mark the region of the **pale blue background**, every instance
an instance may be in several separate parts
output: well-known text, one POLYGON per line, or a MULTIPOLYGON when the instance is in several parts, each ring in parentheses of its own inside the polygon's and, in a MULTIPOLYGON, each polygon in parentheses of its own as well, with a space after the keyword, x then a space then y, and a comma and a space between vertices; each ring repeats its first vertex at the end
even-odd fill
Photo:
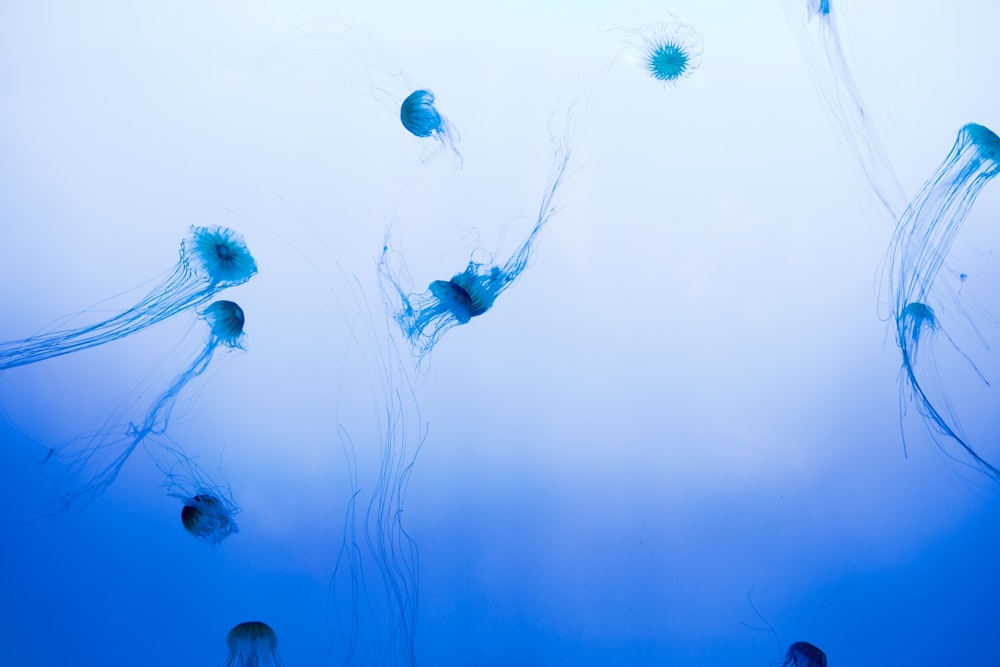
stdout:
MULTIPOLYGON (((359 298, 344 275, 355 275, 379 316, 375 262, 388 223, 418 287, 461 270, 474 244, 509 252, 532 222, 552 160, 553 111, 575 102, 572 173, 558 200, 565 206, 540 236, 531 266, 488 314, 446 334, 414 388, 430 433, 413 474, 404 518, 421 551, 417 658, 424 665, 772 665, 793 640, 806 639, 824 648, 832 665, 997 664, 1000 499, 995 484, 944 457, 913 413, 903 420, 909 457, 905 458, 899 420, 898 351, 877 312, 878 268, 892 229, 817 91, 792 24, 778 0, 677 2, 667 7, 699 30, 706 46, 701 70, 676 88, 660 87, 626 64, 620 31, 666 18, 659 2, 369 2, 345 10, 330 2, 123 2, 4 2, 0 8, 0 339, 15 339, 167 271, 190 224, 240 229, 261 266, 259 276, 226 294, 247 310, 248 352, 230 356, 184 394, 169 434, 213 472, 221 464, 243 510, 239 534, 214 551, 181 531, 178 505, 141 451, 107 493, 86 508, 28 525, 57 484, 26 436, 52 445, 97 426, 133 397, 139 414, 200 344, 202 326, 183 316, 124 342, 5 373, 0 380, 5 422, 0 485, 0 641, 4 665, 222 665, 227 631, 239 621, 262 619, 276 629, 288 667, 326 664, 327 590, 350 492, 336 425, 348 426, 369 480, 374 459, 371 388, 353 350, 367 344, 354 316, 359 298), (392 84, 385 62, 395 63, 415 85, 429 87, 460 132, 465 168, 448 177, 365 86, 392 84), (377 41, 382 66, 366 67, 344 36, 377 41)), ((938 165, 966 121, 1000 128, 995 45, 1000 5, 990 1, 923 2, 842 3, 841 27, 850 64, 907 192, 913 193, 938 165)), ((968 223, 987 239, 1000 217, 1000 184, 988 184, 968 223)), ((995 436, 995 401, 977 429, 995 436)), ((979 451, 996 462, 1000 449, 986 436, 979 451)))

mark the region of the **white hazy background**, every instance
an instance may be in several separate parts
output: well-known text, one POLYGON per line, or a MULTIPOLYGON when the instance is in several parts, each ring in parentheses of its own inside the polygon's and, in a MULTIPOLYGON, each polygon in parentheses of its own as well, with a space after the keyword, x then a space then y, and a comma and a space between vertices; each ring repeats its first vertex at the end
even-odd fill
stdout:
MULTIPOLYGON (((944 456, 912 410, 899 424, 899 352, 877 308, 878 270, 892 227, 819 95, 791 21, 779 0, 650 2, 362 3, 345 8, 331 2, 41 2, 0 4, 0 339, 23 338, 114 294, 122 307, 172 266, 189 225, 226 225, 243 233, 261 271, 247 284, 220 294, 245 308, 248 351, 228 355, 183 393, 168 433, 214 475, 220 464, 240 506, 240 532, 215 550, 189 537, 145 452, 137 451, 109 491, 86 507, 33 523, 60 483, 42 461, 48 447, 93 430, 133 398, 135 420, 204 342, 203 324, 187 314, 123 341, 2 374, 0 633, 5 665, 222 665, 227 631, 242 620, 263 620, 276 630, 288 666, 342 664, 329 650, 327 592, 350 491, 337 425, 349 428, 367 484, 374 473, 372 380, 352 354, 365 343, 358 312, 383 314, 374 265, 388 226, 417 288, 460 271, 478 244, 504 258, 531 228, 553 160, 551 137, 572 105, 572 172, 556 199, 562 208, 540 235, 529 268, 487 314, 446 334, 413 386, 429 434, 413 473, 403 517, 421 552, 416 657, 424 665, 772 665, 792 640, 807 639, 825 650, 832 665, 995 663, 1000 503, 995 483, 944 456), (705 43, 702 68, 675 88, 660 86, 624 62, 621 30, 668 19, 668 10, 697 28, 705 43), (449 175, 446 158, 421 161, 427 143, 409 135, 370 88, 394 86, 393 65, 416 87, 430 88, 460 133, 464 168, 449 175)), ((936 169, 967 121, 1000 128, 995 45, 1000 4, 886 2, 835 4, 853 73, 908 194, 936 169)), ((988 184, 967 223, 988 242, 1000 216, 1000 184, 988 184)), ((994 401, 977 431, 996 434, 994 401)), ((997 462, 1000 448, 985 437, 979 451, 997 462)))

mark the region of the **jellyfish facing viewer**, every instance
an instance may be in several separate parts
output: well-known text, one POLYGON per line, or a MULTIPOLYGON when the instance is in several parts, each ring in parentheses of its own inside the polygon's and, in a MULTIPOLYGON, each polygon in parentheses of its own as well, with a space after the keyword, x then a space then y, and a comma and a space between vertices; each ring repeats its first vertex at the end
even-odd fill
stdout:
POLYGON ((430 352, 443 334, 452 327, 466 323, 490 310, 498 296, 506 290, 526 268, 533 244, 540 231, 556 212, 553 202, 555 195, 565 176, 570 154, 570 149, 567 137, 557 143, 554 165, 546 186, 536 222, 526 239, 503 264, 483 263, 471 259, 463 271, 446 280, 433 281, 424 293, 409 293, 402 284, 405 271, 391 265, 388 233, 378 265, 380 277, 391 301, 398 301, 394 317, 408 340, 415 356, 422 361, 430 352))
MULTIPOLYGON (((942 279, 941 271, 957 236, 983 186, 1000 172, 1000 138, 986 127, 972 123, 961 128, 955 143, 942 164, 926 182, 900 218, 886 256, 887 297, 896 331, 896 342, 902 353, 902 375, 918 410, 934 435, 941 435, 958 444, 975 465, 994 478, 1000 480, 1000 470, 980 456, 970 443, 950 411, 946 396, 936 402, 930 398, 927 384, 940 382, 935 361, 917 353, 940 337, 967 363, 975 377, 987 386, 989 382, 972 359, 946 330, 942 318, 945 313, 963 314, 955 304, 967 278, 967 273, 958 274, 960 282, 957 287, 942 279)), ((959 324, 953 317, 948 323, 949 327, 959 324)))
POLYGON ((703 42, 697 30, 671 15, 667 21, 649 24, 638 29, 617 29, 612 32, 625 34, 628 47, 624 54, 626 60, 639 67, 641 71, 655 80, 668 86, 673 86, 694 73, 700 65, 704 47, 703 42))
POLYGON ((246 282, 257 272, 257 266, 241 235, 230 229, 222 227, 191 227, 191 235, 181 243, 179 262, 169 275, 135 305, 108 319, 74 329, 58 329, 27 338, 0 343, 0 371, 30 364, 97 346, 129 336, 182 312, 198 307, 223 289, 246 282))
POLYGON ((802 641, 798 641, 791 644, 787 651, 783 667, 827 667, 827 659, 825 653, 820 649, 811 643, 802 641))
POLYGON ((276 648, 278 641, 275 633, 267 624, 259 621, 242 622, 231 629, 226 638, 229 654, 224 667, 284 667, 276 648))

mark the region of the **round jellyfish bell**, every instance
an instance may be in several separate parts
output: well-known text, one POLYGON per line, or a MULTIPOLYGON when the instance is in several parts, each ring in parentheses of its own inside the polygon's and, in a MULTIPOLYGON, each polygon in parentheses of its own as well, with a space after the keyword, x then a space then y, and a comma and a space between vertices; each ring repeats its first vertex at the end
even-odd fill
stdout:
POLYGON ((181 513, 181 521, 186 531, 197 538, 213 544, 219 544, 228 536, 238 532, 238 528, 233 518, 234 509, 228 501, 209 493, 200 493, 190 498, 185 500, 181 513))
POLYGON ((227 644, 230 652, 224 667, 284 667, 277 651, 277 637, 273 630, 265 623, 258 621, 251 621, 238 624, 227 634, 227 644))
POLYGON ((787 651, 783 667, 827 667, 827 659, 825 653, 820 649, 811 643, 802 641, 798 641, 791 644, 787 651))
POLYGON ((668 22, 650 24, 636 30, 627 32, 631 46, 628 58, 650 77, 666 85, 675 85, 683 79, 691 76, 700 65, 703 52, 703 42, 698 32, 692 27, 672 17, 668 22))

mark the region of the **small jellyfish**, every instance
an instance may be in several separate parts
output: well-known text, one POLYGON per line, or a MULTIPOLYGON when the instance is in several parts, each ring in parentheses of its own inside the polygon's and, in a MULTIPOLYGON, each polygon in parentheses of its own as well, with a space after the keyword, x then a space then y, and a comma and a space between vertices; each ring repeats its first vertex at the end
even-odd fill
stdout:
POLYGON ((471 259, 465 269, 448 280, 434 280, 424 293, 408 293, 401 284, 403 271, 390 267, 388 234, 378 266, 380 276, 390 288, 389 292, 398 297, 399 305, 395 312, 395 319, 410 343, 415 356, 422 360, 433 348, 442 335, 452 327, 466 323, 489 310, 499 295, 509 287, 526 268, 532 246, 539 232, 556 211, 552 201, 565 175, 570 155, 568 139, 557 144, 554 166, 546 186, 536 222, 528 236, 504 264, 482 263, 471 259))
POLYGON ((902 372, 918 410, 932 431, 956 442, 976 464, 993 477, 1000 478, 1000 471, 981 457, 967 441, 945 407, 940 409, 928 396, 922 377, 938 383, 936 363, 918 364, 918 349, 925 337, 941 334, 968 364, 982 382, 989 384, 974 362, 945 331, 941 317, 946 308, 937 308, 935 304, 952 304, 957 296, 946 281, 938 285, 938 275, 969 212, 983 186, 1000 172, 1000 137, 982 125, 968 124, 959 131, 956 142, 940 167, 926 182, 900 218, 886 256, 887 296, 896 330, 896 341, 902 353, 902 372), (923 375, 918 369, 928 367, 923 375))
POLYGON ((225 663, 225 667, 282 667, 283 663, 277 652, 277 637, 273 630, 265 623, 258 621, 251 621, 238 624, 229 632, 226 639, 229 650, 229 655, 225 663))
POLYGON ((675 85, 685 78, 690 77, 699 66, 703 52, 703 42, 698 32, 692 27, 672 17, 668 22, 651 24, 637 30, 615 31, 622 32, 627 36, 630 47, 626 53, 626 58, 638 65, 645 74, 666 85, 675 85))
POLYGON ((181 519, 184 529, 193 536, 213 544, 218 544, 226 537, 239 531, 232 517, 233 513, 232 508, 220 498, 208 493, 200 493, 184 501, 181 513, 181 519))
POLYGON ((432 138, 441 143, 442 147, 453 152, 461 159, 455 147, 458 137, 458 133, 447 119, 435 106, 435 98, 434 93, 428 90, 420 89, 409 94, 403 101, 400 108, 400 118, 403 125, 414 136, 422 138, 432 138))
POLYGON ((845 57, 835 17, 831 11, 830 0, 806 0, 806 17, 800 15, 802 0, 785 0, 791 19, 802 35, 803 49, 821 94, 845 136, 871 188, 894 222, 905 207, 906 197, 890 160, 883 146, 877 129, 864 103, 845 57))
POLYGON ((827 667, 827 659, 824 652, 809 642, 798 641, 791 644, 787 651, 783 667, 827 667))
POLYGON ((101 345, 128 336, 206 302, 223 289, 246 282, 257 272, 257 266, 241 235, 229 228, 218 227, 191 227, 191 234, 181 245, 179 262, 168 276, 134 306, 106 320, 74 329, 61 329, 44 333, 28 338, 0 343, 0 371, 22 366, 101 345))
MULTIPOLYGON (((150 436, 160 436, 166 432, 178 396, 191 381, 206 371, 216 351, 220 346, 230 350, 244 349, 244 313, 239 305, 231 301, 220 300, 212 303, 201 312, 200 316, 210 327, 208 339, 198 355, 158 398, 150 408, 141 424, 130 423, 124 439, 108 440, 107 432, 102 432, 90 440, 87 447, 72 457, 74 469, 81 472, 98 457, 113 453, 113 457, 93 476, 87 485, 62 497, 66 507, 82 496, 92 499, 108 488, 115 480, 128 459, 138 446, 150 436)), ((147 449, 162 471, 167 472, 166 466, 157 461, 155 451, 147 449)), ((176 456, 181 459, 187 459, 180 451, 176 456)), ((200 491, 196 490, 190 497, 195 498, 200 491)))

